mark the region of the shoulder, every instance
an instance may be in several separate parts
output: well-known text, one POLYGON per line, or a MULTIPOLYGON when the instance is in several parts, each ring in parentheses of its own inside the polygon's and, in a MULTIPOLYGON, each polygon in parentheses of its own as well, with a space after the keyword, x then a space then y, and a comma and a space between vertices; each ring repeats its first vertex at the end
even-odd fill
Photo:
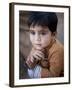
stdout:
POLYGON ((51 48, 49 50, 49 54, 48 52, 49 56, 52 56, 54 53, 54 55, 63 56, 64 52, 64 47, 59 40, 56 40, 53 44, 51 48))
POLYGON ((64 50, 64 46, 63 45, 60 41, 56 39, 56 41, 55 41, 50 49, 50 51, 63 51, 64 50))

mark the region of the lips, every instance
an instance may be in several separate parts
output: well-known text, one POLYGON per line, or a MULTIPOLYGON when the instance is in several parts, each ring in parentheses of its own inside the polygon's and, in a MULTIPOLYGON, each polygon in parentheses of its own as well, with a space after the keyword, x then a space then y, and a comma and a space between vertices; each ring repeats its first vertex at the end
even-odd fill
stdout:
POLYGON ((41 46, 41 44, 40 44, 36 44, 34 45, 41 46))

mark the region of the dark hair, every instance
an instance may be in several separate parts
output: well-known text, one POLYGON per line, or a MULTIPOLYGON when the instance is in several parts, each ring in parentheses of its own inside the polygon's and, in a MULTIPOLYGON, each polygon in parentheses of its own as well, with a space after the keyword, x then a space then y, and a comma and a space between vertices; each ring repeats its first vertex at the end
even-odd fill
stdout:
POLYGON ((32 24, 32 26, 38 25, 43 26, 47 26, 50 30, 51 32, 55 32, 57 28, 58 19, 56 13, 52 12, 38 12, 32 11, 34 12, 30 12, 28 20, 28 24, 29 28, 32 24))

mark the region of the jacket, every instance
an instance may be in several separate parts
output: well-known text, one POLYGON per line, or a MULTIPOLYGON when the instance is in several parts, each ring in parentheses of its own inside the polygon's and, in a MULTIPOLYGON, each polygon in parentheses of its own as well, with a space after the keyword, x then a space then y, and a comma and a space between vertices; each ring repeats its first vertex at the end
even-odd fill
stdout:
MULTIPOLYGON (((45 53, 47 57, 46 58, 48 59, 44 60, 41 60, 35 64, 39 64, 41 67, 41 78, 52 77, 60 77, 64 76, 64 48, 62 44, 57 40, 53 40, 48 46, 48 47, 45 48, 46 53, 45 51, 45 53)), ((31 49, 34 50, 34 48, 31 49)))

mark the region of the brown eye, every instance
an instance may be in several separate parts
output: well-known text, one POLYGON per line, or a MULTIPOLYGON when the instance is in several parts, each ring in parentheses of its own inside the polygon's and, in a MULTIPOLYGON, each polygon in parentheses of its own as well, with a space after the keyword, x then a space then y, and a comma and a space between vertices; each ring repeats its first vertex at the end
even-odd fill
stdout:
POLYGON ((33 31, 29 32, 33 35, 35 35, 35 32, 33 31))
POLYGON ((42 35, 46 35, 46 32, 41 32, 42 35))

